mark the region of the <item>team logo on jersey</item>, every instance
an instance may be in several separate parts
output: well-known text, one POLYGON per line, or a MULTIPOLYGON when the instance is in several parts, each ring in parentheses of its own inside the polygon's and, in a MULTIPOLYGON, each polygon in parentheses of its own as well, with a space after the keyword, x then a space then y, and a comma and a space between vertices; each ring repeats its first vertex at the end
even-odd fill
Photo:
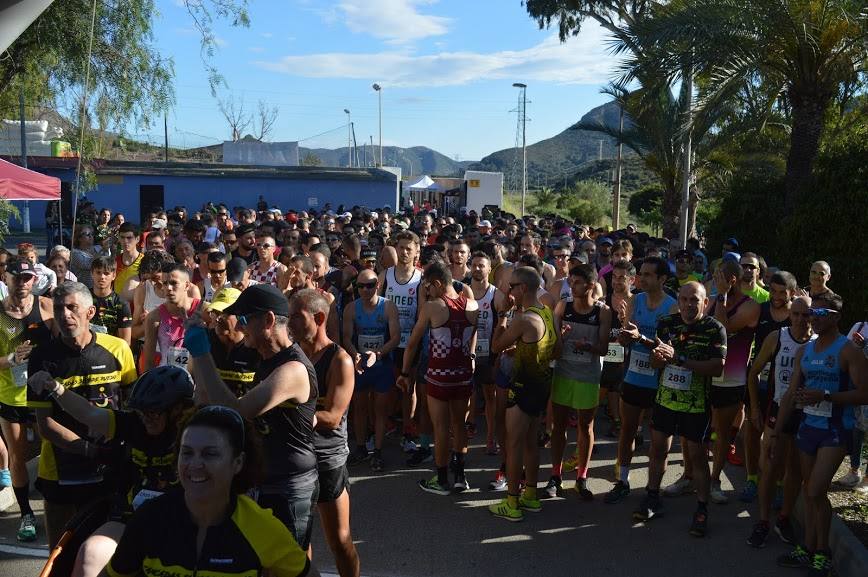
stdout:
POLYGON ((408 289, 408 293, 410 296, 414 296, 416 291, 417 290, 413 287, 412 287, 408 289))
POLYGON ((488 309, 490 308, 490 303, 488 302, 484 302, 482 306, 482 308, 487 310, 488 309))
POLYGON ((457 337, 452 340, 452 347, 454 348, 458 348, 462 346, 462 340, 457 337))
POLYGON ((825 366, 828 368, 832 368, 834 367, 836 363, 836 359, 835 357, 830 355, 825 358, 825 366))

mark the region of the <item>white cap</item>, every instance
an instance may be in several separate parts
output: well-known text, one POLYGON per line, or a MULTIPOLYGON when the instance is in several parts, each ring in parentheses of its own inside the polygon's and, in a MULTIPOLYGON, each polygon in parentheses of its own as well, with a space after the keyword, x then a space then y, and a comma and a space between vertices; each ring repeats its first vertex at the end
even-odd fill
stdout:
POLYGON ((484 227, 491 228, 492 226, 490 221, 488 220, 482 220, 479 225, 480 227, 484 227))

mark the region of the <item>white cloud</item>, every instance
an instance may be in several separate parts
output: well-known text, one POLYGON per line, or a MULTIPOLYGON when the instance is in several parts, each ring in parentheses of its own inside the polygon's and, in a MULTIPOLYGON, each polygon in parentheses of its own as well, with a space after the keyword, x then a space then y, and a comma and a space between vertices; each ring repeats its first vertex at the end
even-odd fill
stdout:
POLYGON ((487 53, 467 52, 440 52, 432 54, 418 55, 397 50, 378 53, 326 53, 288 56, 273 62, 261 61, 254 63, 264 69, 302 77, 370 80, 375 79, 387 86, 410 87, 427 87, 460 85, 482 80, 536 81, 569 84, 602 84, 613 77, 619 60, 608 52, 607 33, 599 27, 586 24, 579 36, 561 44, 555 32, 535 46, 521 50, 510 50, 487 53))
POLYGON ((249 46, 247 51, 254 53, 261 53, 265 52, 265 48, 261 46, 249 46))
POLYGON ((423 14, 418 11, 417 6, 435 3, 430 0, 343 0, 336 6, 344 23, 352 32, 366 34, 393 44, 404 44, 424 38, 446 34, 450 20, 444 17, 423 14))
POLYGON ((273 33, 271 32, 264 32, 260 33, 260 35, 262 38, 269 39, 273 37, 273 33))

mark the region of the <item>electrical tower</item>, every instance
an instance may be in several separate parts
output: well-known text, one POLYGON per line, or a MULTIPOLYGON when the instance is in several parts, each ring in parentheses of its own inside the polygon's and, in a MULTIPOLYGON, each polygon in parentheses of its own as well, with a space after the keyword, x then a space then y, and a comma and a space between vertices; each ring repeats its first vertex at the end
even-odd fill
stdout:
POLYGON ((527 166, 526 143, 526 124, 527 120, 526 111, 526 91, 527 85, 522 83, 514 83, 513 87, 519 88, 518 105, 516 110, 517 114, 516 141, 515 145, 516 153, 513 165, 512 176, 513 174, 512 189, 516 190, 518 182, 517 174, 518 172, 519 156, 521 159, 521 211, 522 217, 525 213, 527 187, 527 166))

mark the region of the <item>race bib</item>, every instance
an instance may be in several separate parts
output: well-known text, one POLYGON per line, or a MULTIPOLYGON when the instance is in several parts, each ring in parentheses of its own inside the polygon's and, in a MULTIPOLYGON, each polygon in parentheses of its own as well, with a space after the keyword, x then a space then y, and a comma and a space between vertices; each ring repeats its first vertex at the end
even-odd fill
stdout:
POLYGON ((684 391, 688 391, 692 382, 692 370, 679 366, 667 364, 664 370, 662 384, 668 388, 684 391))
POLYGON ((814 416, 820 417, 831 418, 833 407, 832 403, 828 401, 821 401, 813 405, 805 406, 803 409, 804 413, 814 416))
POLYGON ((617 343, 609 343, 605 359, 605 362, 614 363, 623 363, 625 359, 625 350, 623 346, 617 343))
POLYGON ((629 370, 637 374, 649 376, 655 376, 655 370, 651 367, 650 354, 632 350, 629 370))
POLYGON ((107 334, 108 330, 106 326, 95 324, 91 324, 90 327, 94 332, 99 333, 107 334))
POLYGON ((562 355, 564 359, 574 363, 583 364, 589 364, 593 361, 593 356, 590 352, 577 349, 578 344, 576 341, 571 343, 566 343, 562 355))
POLYGON ((375 352, 380 350, 384 344, 384 337, 381 333, 380 335, 358 335, 359 351, 362 352, 366 352, 371 351, 375 352))
POLYGON ((12 374, 13 380, 14 385, 19 388, 24 387, 27 385, 28 376, 27 363, 25 362, 20 364, 10 366, 10 370, 12 374))
POLYGON ((150 500, 163 494, 162 492, 145 489, 141 489, 136 495, 133 499, 131 504, 134 511, 138 509, 141 505, 150 500))
POLYGON ((188 366, 190 355, 189 351, 182 347, 170 347, 167 359, 167 363, 168 365, 182 368, 186 370, 188 366))
POLYGON ((485 357, 489 356, 490 352, 490 341, 487 339, 483 339, 477 338, 475 353, 477 357, 485 357))

